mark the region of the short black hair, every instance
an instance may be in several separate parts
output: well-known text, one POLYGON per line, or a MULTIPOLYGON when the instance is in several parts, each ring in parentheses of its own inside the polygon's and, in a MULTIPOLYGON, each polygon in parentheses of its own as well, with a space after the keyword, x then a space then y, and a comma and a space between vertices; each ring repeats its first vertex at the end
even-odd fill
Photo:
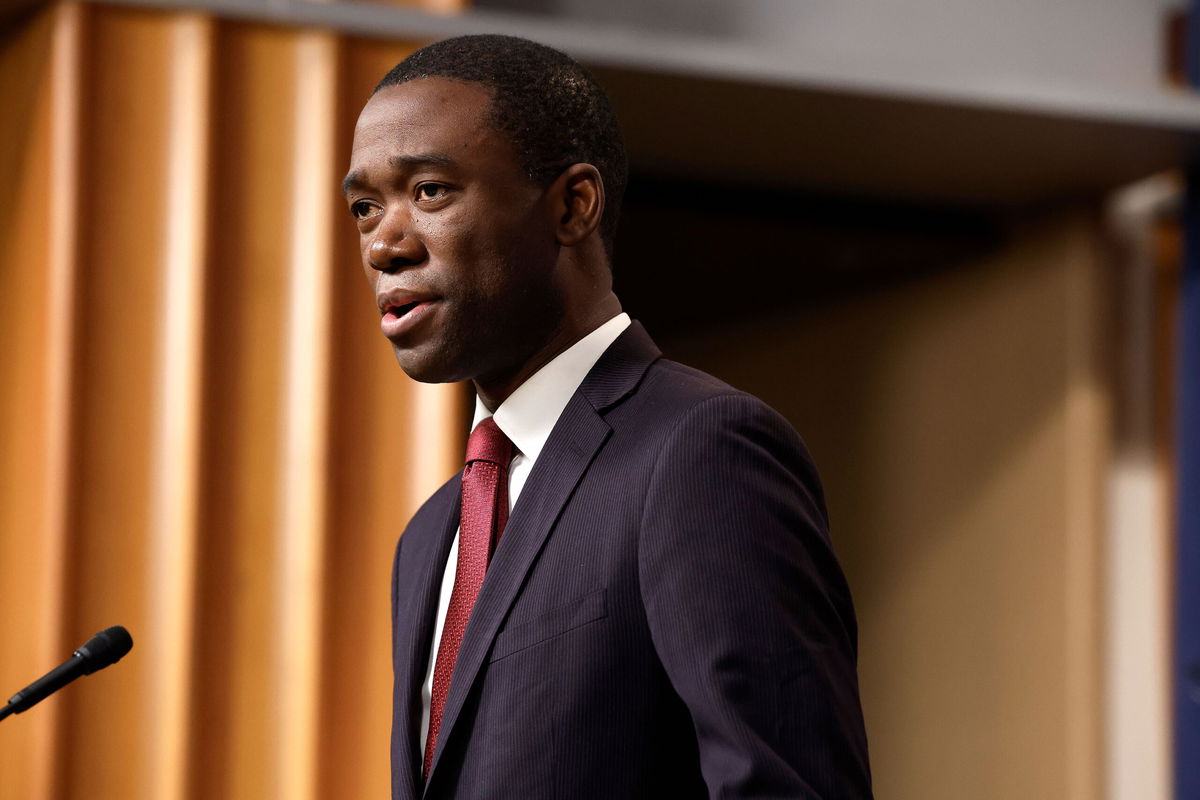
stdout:
POLYGON ((491 122, 510 136, 523 168, 532 182, 545 186, 574 163, 590 163, 598 169, 605 187, 605 207, 599 230, 610 260, 622 199, 628 176, 628 159, 616 117, 607 96, 593 76, 574 59, 553 48, 518 37, 490 34, 455 37, 420 48, 386 74, 373 91, 421 78, 440 77, 483 85, 491 93, 491 122))

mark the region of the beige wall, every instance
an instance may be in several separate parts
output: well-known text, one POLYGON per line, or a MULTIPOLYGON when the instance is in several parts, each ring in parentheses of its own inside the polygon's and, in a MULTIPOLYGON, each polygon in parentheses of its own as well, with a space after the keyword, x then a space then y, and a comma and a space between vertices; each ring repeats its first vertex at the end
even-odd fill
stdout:
POLYGON ((1107 388, 1103 350, 1107 335, 1106 274, 1097 228, 1087 212, 1051 214, 1017 228, 997 253, 903 285, 800 313, 781 312, 751 323, 677 335, 663 345, 669 356, 706 369, 762 397, 792 420, 812 449, 826 485, 836 545, 848 573, 859 613, 862 692, 878 796, 894 800, 1052 798, 1087 800, 1101 796, 1100 517, 1108 433, 1107 388))

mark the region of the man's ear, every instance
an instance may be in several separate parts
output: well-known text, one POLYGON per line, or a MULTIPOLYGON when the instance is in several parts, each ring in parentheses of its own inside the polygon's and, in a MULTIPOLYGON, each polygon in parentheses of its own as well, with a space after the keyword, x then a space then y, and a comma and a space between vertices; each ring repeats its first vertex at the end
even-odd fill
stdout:
POLYGON ((603 181, 598 170, 592 164, 578 163, 569 167, 560 174, 552 186, 556 205, 561 214, 557 228, 557 238, 560 245, 569 247, 580 244, 599 228, 605 201, 603 181))

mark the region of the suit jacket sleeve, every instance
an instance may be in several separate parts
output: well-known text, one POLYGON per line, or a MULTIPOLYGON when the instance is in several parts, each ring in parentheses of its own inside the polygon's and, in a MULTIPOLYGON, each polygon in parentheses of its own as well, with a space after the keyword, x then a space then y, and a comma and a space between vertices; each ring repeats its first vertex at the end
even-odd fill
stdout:
POLYGON ((679 421, 659 454, 647 492, 639 543, 639 578, 652 638, 672 685, 687 705, 695 727, 702 772, 711 797, 868 798, 871 794, 867 752, 856 678, 856 627, 848 589, 832 550, 818 477, 803 445, 789 423, 748 394, 714 397, 695 406, 679 421))

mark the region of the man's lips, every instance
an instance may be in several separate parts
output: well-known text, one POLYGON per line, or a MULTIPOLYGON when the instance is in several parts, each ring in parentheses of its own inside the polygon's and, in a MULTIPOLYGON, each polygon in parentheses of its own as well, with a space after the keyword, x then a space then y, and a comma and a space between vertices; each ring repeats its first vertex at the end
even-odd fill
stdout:
POLYGON ((423 290, 397 287, 377 293, 377 304, 381 314, 386 314, 389 310, 402 308, 438 299, 433 293, 423 290))
POLYGON ((411 329, 428 314, 432 305, 437 302, 437 297, 424 293, 398 289, 382 293, 376 297, 381 313, 381 329, 386 338, 393 339, 411 329))

